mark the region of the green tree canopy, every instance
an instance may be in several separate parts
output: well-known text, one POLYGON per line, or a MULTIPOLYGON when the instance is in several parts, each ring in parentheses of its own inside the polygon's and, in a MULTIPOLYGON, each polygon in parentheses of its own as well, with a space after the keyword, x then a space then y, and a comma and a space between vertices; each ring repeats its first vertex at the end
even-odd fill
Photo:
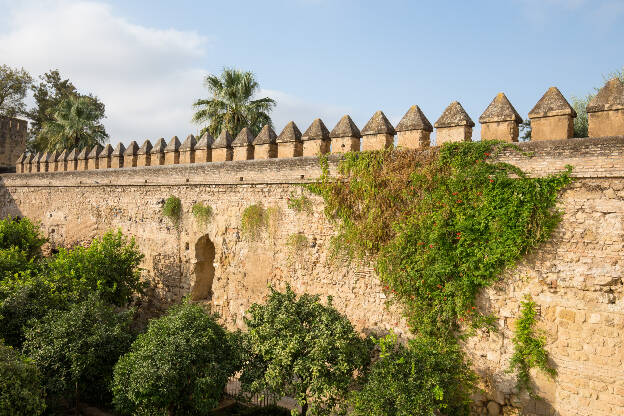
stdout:
POLYGON ((24 100, 29 88, 33 81, 31 75, 23 69, 15 69, 5 65, 0 65, 0 116, 13 117, 25 115, 26 111, 24 100))
POLYGON ((239 133, 242 128, 248 127, 254 135, 258 134, 263 126, 267 124, 272 125, 269 113, 276 104, 274 100, 269 97, 254 99, 259 91, 259 85, 253 73, 227 68, 219 75, 208 75, 205 80, 205 84, 212 96, 207 99, 198 99, 193 105, 196 110, 192 120, 200 125, 208 124, 201 132, 207 131, 216 138, 224 129, 234 136, 239 133))
POLYGON ((45 409, 44 391, 41 385, 41 379, 40 374, 35 365, 10 347, 3 344, 2 340, 0 340, 0 416, 36 416, 41 414, 45 409))
POLYGON ((396 336, 391 334, 376 341, 380 350, 379 356, 365 376, 365 382, 351 394, 351 403, 354 416, 366 416, 370 415, 381 416, 443 415, 469 415, 469 396, 476 377, 463 359, 463 355, 458 345, 453 343, 446 343, 442 340, 417 336, 406 345, 398 343, 396 336))
MULTIPOLYGON (((78 117, 87 119, 96 116, 94 121, 85 123, 93 130, 94 138, 99 144, 108 137, 101 124, 101 120, 105 113, 105 106, 92 94, 84 95, 80 94, 72 82, 68 79, 63 79, 58 70, 52 70, 39 77, 41 82, 32 86, 33 97, 36 105, 26 113, 31 122, 30 127, 31 140, 28 145, 31 151, 38 151, 55 150, 56 146, 50 146, 50 142, 58 143, 59 126, 50 127, 58 122, 56 115, 64 101, 70 102, 70 98, 87 98, 81 109, 75 108, 76 114, 72 116, 60 116, 69 119, 78 117), (83 114, 86 106, 89 110, 83 114), (43 131, 47 124, 47 131, 43 131), (77 116, 79 110, 81 115, 77 116)), ((76 137, 69 134, 67 141, 73 144, 72 140, 76 137)), ((68 104, 65 104, 63 111, 67 112, 68 104)), ((86 145, 96 144, 93 142, 86 145)))
POLYGON ((62 101, 53 111, 53 118, 44 122, 40 134, 47 138, 47 151, 69 149, 75 147, 81 149, 85 147, 91 147, 97 144, 103 144, 108 138, 105 128, 101 121, 104 117, 104 107, 96 98, 89 96, 71 96, 62 101))
POLYGON ((244 390, 255 393, 266 393, 281 397, 286 396, 295 398, 302 408, 302 414, 327 415, 339 409, 353 381, 355 373, 363 370, 369 359, 369 346, 367 341, 360 338, 348 319, 333 307, 329 297, 327 305, 321 304, 318 297, 305 294, 298 298, 288 286, 284 293, 272 289, 265 305, 255 304, 251 306, 245 319, 249 331, 245 335, 248 354, 241 378, 244 390))
POLYGON ((123 414, 160 415, 206 415, 217 406, 229 378, 238 370, 240 360, 236 343, 217 322, 215 316, 207 312, 199 305, 186 302, 172 308, 165 316, 150 321, 147 331, 139 335, 128 353, 121 357, 114 370, 113 390, 115 407, 123 414))
POLYGON ((94 295, 80 303, 74 304, 66 311, 52 310, 44 318, 37 321, 26 332, 26 340, 23 347, 24 352, 31 358, 43 374, 48 393, 62 397, 74 397, 75 401, 82 400, 97 404, 110 403, 109 385, 112 378, 112 370, 119 357, 128 350, 133 338, 130 328, 132 312, 119 312, 94 295))

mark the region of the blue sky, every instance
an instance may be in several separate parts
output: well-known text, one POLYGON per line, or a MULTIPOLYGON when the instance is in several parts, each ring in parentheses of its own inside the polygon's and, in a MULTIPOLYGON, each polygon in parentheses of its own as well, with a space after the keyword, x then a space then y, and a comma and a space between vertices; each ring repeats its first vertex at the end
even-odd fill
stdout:
POLYGON ((603 75, 624 67, 624 0, 405 1, 290 0, 240 1, 118 1, 26 0, 19 2, 0 0, 0 6, 9 12, 0 18, 0 63, 23 67, 37 74, 56 67, 82 90, 95 93, 108 105, 106 125, 113 141, 178 136, 182 137, 198 129, 190 123, 192 100, 207 94, 201 83, 206 73, 216 73, 226 65, 255 72, 265 94, 279 101, 273 115, 277 132, 292 118, 303 131, 315 117, 321 117, 331 129, 342 114, 349 113, 360 127, 380 108, 395 124, 413 103, 419 105, 433 124, 450 101, 459 100, 475 122, 497 92, 504 91, 519 113, 524 117, 550 85, 558 86, 566 97, 585 95, 603 83, 603 75))

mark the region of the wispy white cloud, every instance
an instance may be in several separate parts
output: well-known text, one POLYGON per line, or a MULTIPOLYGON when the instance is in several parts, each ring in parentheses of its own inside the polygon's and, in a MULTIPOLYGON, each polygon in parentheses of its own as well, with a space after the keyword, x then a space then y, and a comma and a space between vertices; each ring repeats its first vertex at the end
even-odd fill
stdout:
MULTIPOLYGON (((24 0, 19 2, 0 0, 0 8, 4 12, 0 17, 0 62, 13 66, 24 67, 33 74, 42 74, 51 69, 59 69, 62 75, 69 78, 84 93, 90 92, 96 95, 105 103, 107 116, 105 124, 113 142, 179 136, 198 131, 198 126, 191 123, 192 101, 207 94, 202 82, 207 72, 201 66, 207 57, 218 62, 218 56, 211 56, 211 44, 216 40, 192 30, 162 29, 134 23, 116 13, 110 5, 96 1, 66 0, 24 0)), ((320 105, 311 105, 287 93, 273 90, 266 93, 279 101, 274 116, 275 125, 280 128, 291 119, 304 124, 314 115, 336 118, 340 110, 320 105)), ((234 61, 223 65, 237 65, 234 61)))

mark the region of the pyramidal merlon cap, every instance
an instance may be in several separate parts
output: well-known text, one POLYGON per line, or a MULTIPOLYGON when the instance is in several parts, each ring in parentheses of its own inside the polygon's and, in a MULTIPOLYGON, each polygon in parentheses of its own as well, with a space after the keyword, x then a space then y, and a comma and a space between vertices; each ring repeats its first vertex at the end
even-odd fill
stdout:
POLYGON ((112 153, 112 156, 123 156, 125 152, 125 147, 120 141, 112 153))
POLYGON ((151 152, 152 154, 163 153, 164 153, 165 149, 166 149, 167 145, 164 139, 165 138, 159 138, 153 146, 151 152))
POLYGON ((114 151, 113 147, 109 144, 107 144, 104 148, 100 154, 100 157, 106 157, 111 156, 114 151))
POLYGON ((78 152, 76 148, 73 148, 70 152, 67 157, 67 160, 76 160, 78 152))
POLYGON ((302 133, 294 122, 290 121, 284 128, 277 138, 276 140, 278 143, 299 142, 301 141, 302 133))
POLYGON ((572 115, 572 117, 576 117, 576 112, 574 110, 556 87, 550 87, 529 113, 529 118, 536 118, 561 115, 572 115))
POLYGON ((312 123, 304 133, 303 132, 302 139, 303 141, 312 140, 330 140, 329 132, 325 125, 320 118, 316 118, 312 123))
POLYGON ((166 152, 172 152, 179 151, 181 144, 177 136, 173 136, 169 143, 167 145, 165 149, 166 152))
POLYGON ((453 101, 444 111, 440 118, 435 122, 434 126, 437 128, 464 126, 474 127, 476 125, 458 101, 453 101))
POLYGON ((213 148, 225 148, 232 147, 232 141, 233 141, 232 137, 229 132, 225 129, 222 129, 222 130, 218 137, 215 141, 213 145, 213 148))
POLYGON ((505 121, 514 121, 521 124, 523 120, 509 101, 504 93, 500 91, 479 118, 480 123, 502 122, 505 121))
POLYGON ((207 132, 205 132, 200 138, 198 142, 196 143, 195 148, 196 149, 208 149, 212 148, 213 145, 215 140, 214 139, 212 135, 211 135, 207 132))
POLYGON ((233 148, 234 147, 241 147, 250 145, 253 143, 254 137, 249 128, 245 127, 244 127, 238 134, 232 143, 233 148))
POLYGON ((149 154, 151 151, 153 147, 149 139, 147 139, 138 150, 137 154, 141 155, 142 154, 149 154))
POLYGON ((194 150, 197 142, 194 135, 193 134, 189 134, 185 140, 181 145, 179 149, 181 150, 179 151, 190 151, 194 150))
POLYGON ((56 161, 59 154, 60 153, 56 150, 48 153, 48 157, 47 159, 48 163, 53 163, 56 161))
POLYGON ((102 146, 98 144, 96 144, 91 150, 88 155, 88 158, 91 159, 98 158, 102 152, 103 150, 102 146))
POLYGON ((69 153, 67 149, 64 149, 60 154, 57 159, 59 161, 66 161, 69 153))
POLYGON ((613 78, 606 83, 604 87, 600 89, 596 96, 592 98, 587 106, 587 112, 593 112, 624 109, 624 83, 617 78, 613 78))
POLYGON ((267 124, 262 129, 258 135, 254 140, 253 143, 257 145, 268 144, 275 144, 276 142, 277 136, 273 129, 267 124))
POLYGON ((21 164, 25 161, 27 156, 26 153, 22 153, 18 159, 17 158, 16 164, 21 164))
POLYGON ((329 134, 330 138, 339 138, 348 137, 361 138, 362 134, 349 115, 344 115, 339 121, 329 134))
POLYGON ((394 135, 396 132, 394 128, 385 115, 381 110, 377 111, 374 114, 364 127, 361 132, 362 135, 385 134, 389 134, 394 135))
POLYGON ((84 147, 79 153, 77 157, 78 159, 83 160, 87 159, 88 153, 89 153, 89 149, 86 147, 84 147))
POLYGON ((432 132, 433 128, 431 124, 422 111, 418 105, 412 105, 397 125, 395 129, 398 132, 405 131, 418 130, 422 130, 432 132))
POLYGON ((132 156, 136 155, 139 149, 139 147, 136 141, 132 141, 125 150, 124 155, 131 156, 132 156))

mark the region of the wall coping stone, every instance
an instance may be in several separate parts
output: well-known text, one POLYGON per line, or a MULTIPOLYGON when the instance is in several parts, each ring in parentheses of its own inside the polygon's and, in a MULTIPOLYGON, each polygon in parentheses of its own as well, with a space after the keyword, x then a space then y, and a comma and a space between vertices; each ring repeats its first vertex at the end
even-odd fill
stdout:
POLYGON ((523 121, 522 117, 521 117, 503 92, 499 92, 488 106, 481 116, 479 118, 479 122, 482 124, 487 123, 509 121, 513 121, 518 124, 522 123, 523 121))
POLYGON ((434 124, 435 128, 442 128, 464 126, 474 127, 476 125, 458 101, 453 101, 447 107, 439 118, 434 124))
POLYGON ((196 150, 211 149, 215 140, 214 139, 212 135, 211 135, 207 132, 205 132, 200 138, 198 142, 196 143, 195 148, 196 150))
POLYGON ((624 109, 624 83, 617 78, 613 78, 608 81, 590 101, 587 106, 587 112, 590 113, 602 111, 619 110, 624 109))
POLYGON ((332 130, 329 135, 330 138, 344 138, 346 137, 359 138, 363 137, 360 131, 349 115, 344 115, 332 130))
POLYGON ((576 112, 562 94, 557 87, 554 86, 549 88, 536 104, 532 110, 528 114, 530 119, 563 115, 571 115, 573 118, 577 116, 576 112))
POLYGON ((380 110, 374 113, 374 114, 365 125, 361 132, 363 136, 367 135, 384 134, 395 135, 396 131, 383 112, 380 110))
POLYGON ((253 141, 253 145, 272 144, 276 144, 277 135, 273 129, 267 124, 262 129, 253 141))
POLYGON ((329 132, 327 128, 321 119, 317 117, 311 124, 308 128, 303 134, 301 138, 302 141, 317 140, 327 141, 330 140, 329 132))
POLYGON ((416 130, 422 130, 430 132, 433 132, 433 127, 418 105, 414 105, 410 107, 410 108, 402 118, 397 125, 395 129, 398 132, 416 130))
POLYGON ((284 128, 275 141, 279 143, 302 142, 302 133, 294 122, 295 121, 289 121, 284 128))
POLYGON ((153 147, 149 139, 148 139, 146 140, 145 140, 141 147, 139 149, 137 153, 137 155, 141 155, 150 154, 151 151, 153 147))
POLYGON ((229 132, 227 130, 223 129, 216 140, 213 145, 213 149, 216 148, 232 148, 232 143, 233 139, 229 132))

